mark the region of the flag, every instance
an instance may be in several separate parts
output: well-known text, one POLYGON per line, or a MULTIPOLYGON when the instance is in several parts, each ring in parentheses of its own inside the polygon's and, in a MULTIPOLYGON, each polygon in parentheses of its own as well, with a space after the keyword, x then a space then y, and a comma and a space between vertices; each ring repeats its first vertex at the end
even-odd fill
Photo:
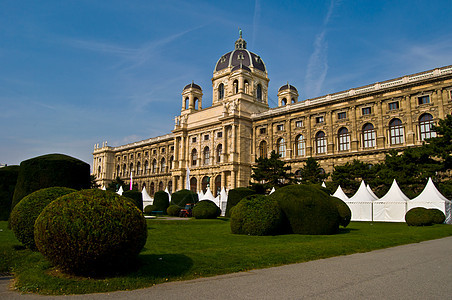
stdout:
POLYGON ((133 170, 131 170, 130 173, 130 188, 128 189, 132 190, 133 182, 133 177, 132 173, 133 175, 133 170))
POLYGON ((186 181, 186 189, 189 190, 190 190, 190 171, 188 166, 187 166, 186 181))

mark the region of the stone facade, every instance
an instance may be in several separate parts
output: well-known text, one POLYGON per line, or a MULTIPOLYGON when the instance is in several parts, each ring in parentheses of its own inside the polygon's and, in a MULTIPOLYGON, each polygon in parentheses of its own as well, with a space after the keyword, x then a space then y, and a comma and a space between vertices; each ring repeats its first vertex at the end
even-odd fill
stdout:
POLYGON ((209 184, 214 195, 223 187, 228 189, 248 185, 251 177, 251 168, 257 157, 268 154, 275 149, 295 172, 301 168, 308 157, 314 157, 326 172, 332 172, 334 165, 342 165, 354 159, 372 163, 380 162, 389 150, 421 145, 424 139, 435 135, 430 126, 452 112, 452 66, 443 67, 316 98, 299 101, 297 89, 288 83, 278 90, 278 108, 268 108, 268 74, 264 63, 260 57, 246 49, 246 42, 241 37, 236 41, 234 50, 223 55, 216 64, 212 79, 213 98, 211 107, 202 108, 202 89, 194 83, 189 84, 183 89, 181 114, 175 117, 174 130, 169 134, 117 147, 95 145, 93 167, 93 173, 100 185, 106 185, 118 176, 128 183, 132 172, 133 182, 145 187, 152 196, 155 191, 167 188, 172 192, 186 187, 187 172, 189 172, 190 188, 195 191, 204 190, 209 184))

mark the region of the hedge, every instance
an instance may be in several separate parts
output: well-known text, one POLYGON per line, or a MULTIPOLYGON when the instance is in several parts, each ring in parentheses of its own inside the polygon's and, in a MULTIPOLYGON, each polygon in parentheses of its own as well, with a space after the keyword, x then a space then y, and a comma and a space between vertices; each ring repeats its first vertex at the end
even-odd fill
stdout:
POLYGON ((9 219, 11 208, 12 201, 17 180, 19 171, 19 166, 8 166, 0 168, 0 221, 5 221, 9 219))
POLYGON ((226 217, 230 217, 231 213, 231 209, 236 205, 244 198, 248 196, 252 195, 256 193, 254 190, 244 187, 238 187, 240 188, 231 189, 228 194, 228 198, 227 203, 225 215, 226 217))
POLYGON ((123 192, 122 196, 132 199, 134 204, 141 210, 139 211, 143 211, 143 201, 141 192, 134 190, 131 190, 123 192))
POLYGON ((199 201, 197 193, 195 193, 191 191, 186 189, 183 189, 176 192, 171 195, 171 204, 177 205, 182 208, 184 208, 186 204, 190 203, 193 204, 197 203, 199 201))

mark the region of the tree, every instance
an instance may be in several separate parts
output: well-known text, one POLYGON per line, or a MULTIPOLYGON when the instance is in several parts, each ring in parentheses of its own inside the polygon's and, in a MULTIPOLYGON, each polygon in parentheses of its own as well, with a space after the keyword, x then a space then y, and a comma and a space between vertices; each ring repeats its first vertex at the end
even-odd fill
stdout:
POLYGON ((264 184, 265 188, 280 187, 293 182, 293 173, 290 172, 291 168, 290 166, 285 166, 285 162, 279 159, 281 156, 274 151, 272 151, 269 158, 261 157, 256 160, 257 166, 252 168, 253 173, 250 177, 258 183, 264 184))
POLYGON ((445 119, 439 121, 438 126, 433 126, 433 130, 437 133, 437 136, 426 140, 427 144, 425 147, 428 148, 432 155, 441 160, 443 164, 443 168, 442 171, 446 171, 452 169, 452 115, 447 115, 445 119))
POLYGON ((119 175, 115 180, 108 184, 107 188, 106 189, 110 191, 117 192, 121 186, 122 186, 125 191, 125 186, 126 186, 124 181, 120 179, 119 175))
POLYGON ((327 178, 328 178, 329 174, 324 171, 320 166, 318 162, 313 158, 309 157, 306 162, 306 163, 300 170, 301 183, 320 184, 327 178))
POLYGON ((355 159, 351 162, 347 162, 344 166, 335 166, 332 175, 331 173, 332 180, 336 186, 335 185, 335 190, 339 184, 344 191, 344 192, 351 195, 358 189, 361 181, 362 180, 369 184, 374 181, 378 167, 371 164, 367 163, 355 159))
POLYGON ((101 185, 97 184, 96 180, 96 176, 93 174, 91 174, 90 177, 90 188, 100 188, 98 187, 101 185))

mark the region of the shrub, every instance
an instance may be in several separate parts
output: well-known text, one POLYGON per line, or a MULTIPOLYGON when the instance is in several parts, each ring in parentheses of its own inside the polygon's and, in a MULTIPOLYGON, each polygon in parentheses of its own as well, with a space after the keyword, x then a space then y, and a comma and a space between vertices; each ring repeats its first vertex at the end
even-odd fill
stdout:
POLYGON ((179 216, 179 213, 181 209, 179 206, 172 204, 174 205, 170 205, 167 209, 167 214, 170 216, 179 216))
POLYGON ((192 211, 193 216, 197 219, 214 219, 220 216, 221 212, 220 208, 212 201, 208 200, 202 200, 197 203, 194 207, 192 211))
POLYGON ((238 187, 240 188, 231 189, 228 194, 228 198, 227 202, 225 215, 226 217, 230 217, 231 213, 231 209, 236 205, 244 198, 248 196, 252 195, 256 193, 254 190, 248 188, 242 187, 238 187))
POLYGON ((35 224, 35 239, 38 250, 50 261, 56 266, 69 273, 92 276, 108 274, 117 271, 123 271, 133 266, 139 253, 145 244, 147 237, 147 230, 146 221, 141 212, 134 204, 113 192, 96 189, 89 189, 76 192, 59 198, 47 206, 38 217, 35 224))
POLYGON ((36 191, 23 198, 13 209, 11 213, 10 222, 11 228, 19 241, 29 249, 36 250, 36 247, 34 237, 34 227, 35 221, 44 208, 50 203, 59 197, 77 191, 73 189, 62 187, 50 187, 52 188, 47 188, 36 191))
POLYGON ((423 207, 418 207, 410 209, 407 213, 406 212, 405 219, 407 225, 412 226, 427 226, 432 225, 433 221, 432 216, 429 211, 429 210, 423 207))
POLYGON ((345 202, 340 199, 336 197, 331 197, 333 201, 333 202, 336 206, 339 214, 339 225, 343 226, 344 228, 347 227, 350 222, 351 218, 351 211, 349 207, 345 202))
POLYGON ((429 213, 431 217, 433 225, 434 224, 441 224, 445 222, 445 217, 444 213, 440 210, 439 209, 435 209, 431 208, 432 209, 428 209, 429 213))
POLYGON ((144 214, 147 215, 151 215, 153 211, 157 211, 157 207, 154 205, 147 205, 144 209, 144 214))
POLYGON ((4 221, 8 220, 11 210, 11 206, 14 193, 15 186, 16 184, 19 171, 19 166, 8 166, 0 168, 0 221, 4 221))
POLYGON ((91 186, 90 169, 89 164, 75 158, 61 154, 50 154, 26 160, 21 162, 17 182, 14 193, 12 207, 13 207, 25 196, 39 189, 50 187, 66 187, 76 189, 87 189, 91 186))
POLYGON ((135 190, 131 190, 123 192, 122 196, 132 199, 134 204, 141 210, 139 211, 143 211, 143 201, 141 192, 139 192, 135 190))
POLYGON ((157 209, 155 210, 160 211, 166 213, 167 209, 169 206, 169 198, 168 194, 164 191, 159 191, 154 194, 154 198, 153 205, 155 205, 157 209))
POLYGON ((288 231, 298 234, 308 234, 312 235, 325 234, 333 234, 338 232, 339 222, 339 214, 332 197, 316 187, 309 185, 290 185, 277 190, 268 197, 277 201, 287 219, 288 231))
POLYGON ((190 203, 194 204, 198 202, 198 195, 195 193, 191 191, 186 189, 182 189, 172 194, 171 199, 171 203, 180 207, 185 207, 186 204, 190 203))
POLYGON ((283 214, 278 204, 275 200, 263 195, 252 195, 244 198, 231 210, 231 219, 230 224, 232 233, 236 234, 259 235, 257 236, 267 235, 271 235, 280 233, 283 219, 283 214))

